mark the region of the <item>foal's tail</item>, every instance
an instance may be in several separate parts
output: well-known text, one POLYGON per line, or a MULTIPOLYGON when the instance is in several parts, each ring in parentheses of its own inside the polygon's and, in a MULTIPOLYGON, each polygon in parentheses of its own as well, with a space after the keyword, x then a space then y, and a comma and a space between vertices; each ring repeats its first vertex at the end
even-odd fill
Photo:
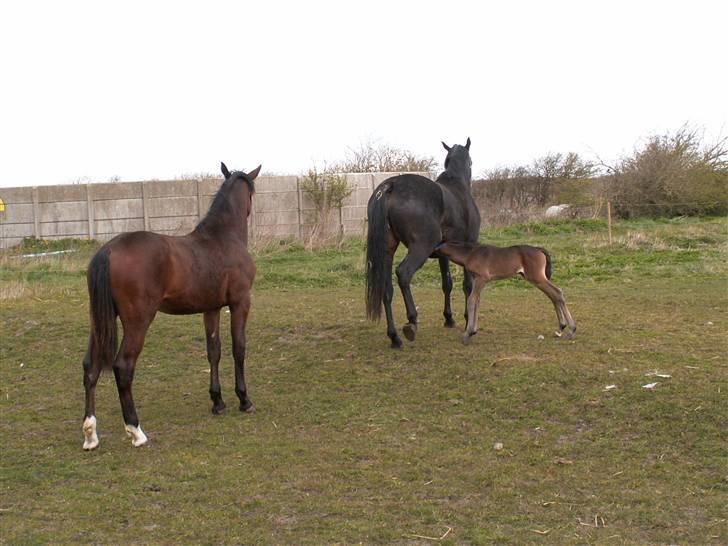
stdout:
POLYGON ((545 274, 548 280, 550 280, 552 276, 552 262, 551 257, 548 251, 544 248, 538 246, 538 250, 542 252, 546 256, 546 261, 545 274))
POLYGON ((101 249, 91 260, 87 274, 87 281, 89 294, 90 316, 90 340, 89 351, 92 365, 101 368, 111 368, 117 348, 117 326, 116 322, 117 312, 111 291, 109 275, 109 255, 107 249, 101 249))
POLYGON ((366 265, 366 305, 367 317, 371 320, 378 321, 381 315, 381 308, 387 279, 386 254, 386 234, 388 221, 385 200, 385 189, 381 188, 371 197, 368 207, 368 223, 366 265))

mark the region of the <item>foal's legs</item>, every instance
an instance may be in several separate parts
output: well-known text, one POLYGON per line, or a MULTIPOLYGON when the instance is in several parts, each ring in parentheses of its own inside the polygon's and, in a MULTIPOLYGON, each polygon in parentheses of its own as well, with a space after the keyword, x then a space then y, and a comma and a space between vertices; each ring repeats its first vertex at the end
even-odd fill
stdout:
POLYGON ((467 325, 462 338, 462 342, 466 345, 470 342, 470 338, 477 333, 478 307, 479 309, 480 298, 481 292, 487 282, 487 278, 478 276, 479 277, 475 277, 475 282, 467 299, 466 306, 467 325))
POLYGON ((220 309, 204 313, 204 321, 206 336, 206 344, 208 361, 210 365, 210 385, 209 392, 213 403, 212 414, 220 414, 226 407, 222 399, 219 378, 218 369, 221 353, 221 343, 219 337, 219 327, 220 309))
POLYGON ((133 447, 138 447, 143 445, 147 442, 147 438, 140 426, 132 394, 132 385, 137 358, 142 350, 146 333, 153 319, 154 315, 147 319, 125 320, 122 316, 122 323, 124 327, 124 335, 120 347, 113 364, 113 368, 120 400, 126 433, 132 438, 133 447))
POLYGON ((431 254, 436 242, 423 246, 410 245, 406 258, 397 266, 396 272, 399 284, 404 300, 408 322, 403 328, 403 332, 406 338, 410 341, 414 341, 417 327, 417 312, 410 289, 410 282, 414 274, 425 262, 431 254))
POLYGON ((444 296, 444 310, 443 315, 445 319, 444 326, 450 328, 454 327, 455 323, 452 317, 451 304, 451 299, 450 297, 453 285, 452 277, 450 273, 449 264, 449 260, 445 257, 440 256, 438 259, 442 280, 442 288, 444 296))
POLYGON ((244 374, 244 364, 246 349, 246 340, 245 329, 250 307, 250 298, 249 294, 245 294, 239 302, 230 305, 232 342, 235 372, 235 390, 240 402, 239 411, 251 412, 255 411, 253 404, 248 398, 244 374))
POLYGON ((463 268, 463 290, 465 297, 465 305, 464 318, 467 324, 469 316, 467 301, 473 290, 473 277, 472 273, 465 268, 463 268))
POLYGON ((540 279, 527 279, 547 295, 552 302, 556 311, 557 317, 559 324, 559 330, 555 333, 560 337, 563 330, 568 326, 569 330, 566 336, 567 340, 573 338, 576 330, 576 325, 566 305, 562 290, 544 277, 540 279))

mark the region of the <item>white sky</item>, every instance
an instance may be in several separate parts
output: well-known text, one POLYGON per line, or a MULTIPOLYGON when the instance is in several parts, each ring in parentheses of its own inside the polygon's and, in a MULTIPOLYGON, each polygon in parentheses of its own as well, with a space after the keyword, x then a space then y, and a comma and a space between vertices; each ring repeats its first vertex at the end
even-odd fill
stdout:
POLYGON ((294 173, 344 157, 348 149, 370 139, 444 160, 440 142, 461 143, 471 136, 474 173, 499 165, 526 163, 549 152, 573 151, 610 160, 632 149, 640 137, 677 129, 686 121, 705 130, 708 141, 728 134, 728 2, 547 1, 329 1, 193 2, 7 1, 0 4, 0 186, 39 185, 88 180, 170 178, 182 173, 217 172, 221 159, 231 168, 252 168, 261 162, 266 172, 294 173))

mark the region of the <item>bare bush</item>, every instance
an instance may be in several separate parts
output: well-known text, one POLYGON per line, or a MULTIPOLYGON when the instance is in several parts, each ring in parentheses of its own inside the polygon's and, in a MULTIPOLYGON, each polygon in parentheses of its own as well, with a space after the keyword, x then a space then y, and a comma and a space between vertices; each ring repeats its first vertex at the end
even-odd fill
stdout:
POLYGON ((502 223, 508 218, 520 218, 524 215, 532 216, 557 197, 563 202, 575 202, 584 200, 581 194, 590 191, 586 181, 596 174, 597 170, 594 163, 584 160, 576 153, 570 152, 564 155, 560 153, 550 154, 538 159, 527 165, 508 167, 501 167, 484 172, 473 184, 473 193, 485 220, 502 223))
POLYGON ((384 144, 375 144, 368 141, 357 148, 352 148, 345 159, 332 165, 331 170, 340 172, 357 173, 388 172, 429 172, 435 168, 436 162, 433 157, 421 157, 409 151, 384 144))
POLYGON ((614 202, 615 212, 622 217, 645 216, 668 216, 698 214, 724 214, 728 212, 728 138, 723 138, 712 144, 706 144, 700 131, 685 125, 674 133, 649 137, 641 148, 636 148, 632 155, 622 159, 615 165, 608 167, 612 174, 608 188, 609 196, 614 202))

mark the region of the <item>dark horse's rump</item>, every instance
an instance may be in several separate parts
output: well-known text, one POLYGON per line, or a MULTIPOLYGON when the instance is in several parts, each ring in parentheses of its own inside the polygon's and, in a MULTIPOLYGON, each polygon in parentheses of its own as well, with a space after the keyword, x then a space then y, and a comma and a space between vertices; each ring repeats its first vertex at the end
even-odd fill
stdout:
POLYGON ((221 307, 228 306, 230 310, 236 385, 241 410, 248 411, 252 409, 244 381, 245 327, 250 305, 250 292, 255 274, 255 265, 247 250, 247 221, 254 189, 253 182, 261 167, 249 173, 238 171, 230 173, 223 163, 222 170, 226 178, 213 201, 208 213, 192 233, 177 238, 148 232, 134 232, 122 234, 105 244, 91 260, 87 274, 91 325, 88 350, 83 362, 86 405, 84 425, 85 449, 94 449, 98 444, 95 413, 95 386, 102 367, 113 367, 126 428, 137 447, 147 441, 140 427, 131 391, 136 361, 142 349, 146 332, 158 311, 173 314, 203 313, 207 339, 208 358, 211 369, 210 392, 215 414, 224 409, 218 377, 218 364, 220 356, 219 315, 221 307), (122 322, 124 335, 117 352, 117 315, 122 322))
MULTIPOLYGON (((393 294, 392 277, 393 256, 400 242, 408 248, 408 254, 398 266, 396 272, 405 303, 408 321, 403 330, 408 339, 413 340, 416 332, 417 314, 409 285, 414 274, 432 254, 434 246, 443 239, 453 239, 477 242, 480 224, 480 215, 471 193, 471 162, 469 154, 470 138, 465 146, 455 145, 451 148, 443 143, 448 153, 445 163, 446 170, 434 181, 418 175, 399 175, 386 180, 373 192, 368 204, 366 302, 367 316, 374 320, 380 319, 383 302, 387 320, 387 333, 395 349, 402 345, 394 325, 391 304, 393 294)), ((454 325, 450 305, 451 279, 448 260, 440 256, 439 261, 445 298, 444 313, 446 327, 454 325)), ((471 288, 470 275, 465 271, 464 288, 467 297, 471 288)))

